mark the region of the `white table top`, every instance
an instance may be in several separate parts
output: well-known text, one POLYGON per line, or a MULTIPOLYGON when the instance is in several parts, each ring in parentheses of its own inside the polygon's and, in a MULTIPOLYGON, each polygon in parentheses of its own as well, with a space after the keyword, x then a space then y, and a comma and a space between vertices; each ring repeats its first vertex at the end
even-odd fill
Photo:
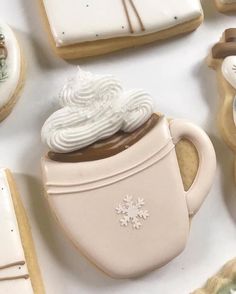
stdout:
POLYGON ((112 73, 121 79, 127 88, 142 87, 150 92, 156 99, 157 110, 169 116, 187 118, 203 127, 209 134, 215 147, 218 159, 218 167, 213 187, 201 210, 193 220, 190 237, 186 250, 170 264, 161 269, 136 280, 113 280, 92 266, 81 254, 77 252, 54 221, 44 201, 40 176, 40 158, 44 151, 40 138, 40 130, 44 120, 48 117, 55 105, 55 98, 61 86, 67 78, 73 75, 76 70, 76 62, 67 63, 53 55, 40 16, 37 1, 13 0, 1 0, 0 17, 11 25, 16 31, 26 57, 27 67, 27 79, 23 93, 14 111, 0 126, 0 164, 10 168, 14 173, 29 216, 47 294, 94 294, 127 294, 136 293, 187 294, 200 286, 226 262, 235 256, 236 240, 236 196, 233 175, 233 159, 232 154, 220 138, 216 125, 216 118, 219 100, 216 81, 215 72, 209 69, 204 60, 210 47, 219 39, 224 29, 235 26, 236 16, 229 16, 218 14, 210 0, 202 0, 205 13, 205 22, 195 33, 169 41, 119 53, 80 62, 84 69, 97 73, 112 73))

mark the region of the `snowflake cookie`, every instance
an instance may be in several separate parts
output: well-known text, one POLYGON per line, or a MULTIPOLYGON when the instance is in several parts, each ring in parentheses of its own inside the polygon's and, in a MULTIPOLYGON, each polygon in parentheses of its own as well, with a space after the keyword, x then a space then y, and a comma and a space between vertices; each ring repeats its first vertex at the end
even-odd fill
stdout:
POLYGON ((140 198, 139 198, 135 201, 133 200, 133 196, 127 195, 123 200, 124 203, 118 205, 116 209, 117 214, 123 214, 123 216, 120 220, 121 227, 122 226, 123 226, 127 227, 129 223, 132 224, 133 228, 135 229, 139 229, 143 225, 140 221, 140 219, 146 220, 149 216, 149 214, 148 210, 143 210, 142 208, 145 204, 144 199, 140 198))

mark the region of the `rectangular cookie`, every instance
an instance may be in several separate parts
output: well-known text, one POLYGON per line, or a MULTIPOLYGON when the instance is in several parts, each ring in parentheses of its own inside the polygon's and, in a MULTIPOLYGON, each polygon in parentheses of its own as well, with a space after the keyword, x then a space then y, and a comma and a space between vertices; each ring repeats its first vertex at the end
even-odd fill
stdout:
POLYGON ((0 170, 0 230, 1 234, 0 251, 0 293, 14 294, 18 293, 25 294, 45 294, 40 272, 38 265, 35 251, 30 229, 26 215, 12 176, 9 170, 2 168, 0 170))
POLYGON ((48 29, 50 32, 53 47, 57 54, 63 58, 68 59, 87 57, 106 53, 130 47, 134 47, 194 30, 200 25, 203 19, 203 14, 200 2, 199 0, 132 0, 102 0, 98 1, 90 0, 40 0, 42 5, 48 29))

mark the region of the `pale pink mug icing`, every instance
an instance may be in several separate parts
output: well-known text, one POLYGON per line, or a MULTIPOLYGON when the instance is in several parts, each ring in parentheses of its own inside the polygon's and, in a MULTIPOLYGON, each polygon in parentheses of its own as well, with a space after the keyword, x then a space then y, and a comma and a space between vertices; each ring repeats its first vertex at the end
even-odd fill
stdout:
POLYGON ((76 163, 59 163, 46 158, 42 159, 43 177, 48 201, 57 219, 75 245, 94 263, 105 272, 113 277, 120 278, 134 277, 163 266, 183 251, 188 237, 190 223, 189 218, 198 211, 211 186, 215 170, 216 164, 214 149, 207 135, 199 128, 184 120, 172 120, 169 124, 166 118, 162 117, 159 122, 147 135, 134 145, 126 150, 112 157, 95 161, 76 163), (199 156, 199 169, 195 180, 189 191, 185 192, 183 185, 175 150, 176 143, 183 138, 190 140, 197 149, 199 156))

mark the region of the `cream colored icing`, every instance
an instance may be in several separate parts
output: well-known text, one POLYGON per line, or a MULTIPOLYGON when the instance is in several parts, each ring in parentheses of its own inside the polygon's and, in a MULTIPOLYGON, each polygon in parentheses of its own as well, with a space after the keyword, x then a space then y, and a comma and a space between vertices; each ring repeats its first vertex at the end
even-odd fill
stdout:
POLYGON ((8 25, 0 21, 0 31, 5 37, 5 45, 7 49, 8 53, 8 56, 6 61, 7 65, 8 78, 3 82, 0 83, 0 107, 3 107, 10 99, 14 93, 16 89, 19 82, 20 77, 21 63, 21 58, 19 46, 15 36, 13 32, 8 25))
POLYGON ((214 149, 208 137, 202 130, 190 123, 183 120, 174 120, 169 124, 166 118, 162 117, 157 125, 138 142, 121 153, 108 158, 89 162, 71 163, 63 163, 52 161, 46 157, 42 159, 43 180, 47 194, 49 204, 57 219, 75 245, 96 265, 111 276, 118 278, 134 277, 160 267, 167 263, 183 251, 189 232, 189 217, 197 212, 206 196, 212 183, 216 165, 214 149), (182 138, 188 139, 195 145, 199 155, 199 169, 195 180, 189 191, 185 193, 175 151, 175 144, 182 138), (117 210, 128 195, 132 196, 133 205, 124 216, 131 217, 139 216, 143 219, 141 225, 137 224, 138 228, 128 225, 122 226, 117 210), (145 208, 142 213, 138 214, 144 204, 145 208), (141 216, 145 214, 145 219, 141 216))
POLYGON ((82 42, 121 37, 125 37, 133 35, 142 35, 160 31, 197 18, 202 15, 202 8, 199 0, 139 0, 132 0, 135 6, 144 26, 145 30, 142 30, 139 20, 129 0, 125 1, 134 33, 131 33, 122 0, 102 0, 98 1, 90 0, 43 0, 46 11, 53 36, 58 47, 82 42))
POLYGON ((11 294, 20 293, 29 294, 33 294, 33 291, 30 279, 23 277, 28 277, 28 271, 19 231, 18 225, 11 196, 11 194, 9 186, 5 172, 5 169, 0 169, 0 228, 1 236, 0 249, 0 293, 6 293, 11 294), (1 280, 6 278, 14 278, 11 280, 5 281, 1 281, 1 280))
POLYGON ((77 76, 66 84, 63 88, 60 95, 60 104, 62 108, 51 115, 46 121, 42 129, 42 140, 48 145, 49 149, 56 152, 65 153, 80 149, 102 139, 108 138, 114 134, 119 130, 126 132, 132 132, 141 126, 150 118, 153 113, 153 100, 148 94, 141 90, 124 91, 119 80, 110 75, 95 75, 79 70, 77 76))

